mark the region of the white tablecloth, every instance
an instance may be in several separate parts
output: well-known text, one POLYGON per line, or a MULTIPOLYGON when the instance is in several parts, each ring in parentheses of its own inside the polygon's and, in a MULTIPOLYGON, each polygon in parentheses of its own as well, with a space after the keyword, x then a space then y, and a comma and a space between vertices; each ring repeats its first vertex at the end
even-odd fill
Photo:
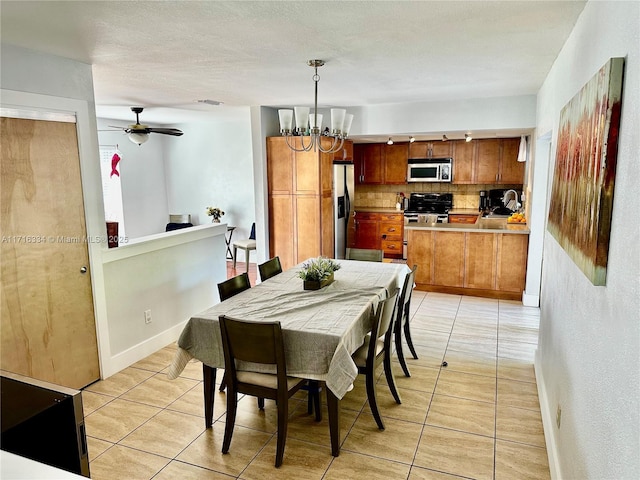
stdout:
POLYGON ((317 291, 305 291, 302 287, 302 280, 298 277, 299 265, 192 317, 185 327, 178 342, 179 349, 169 370, 169 378, 176 378, 191 358, 196 358, 211 367, 224 368, 224 360, 218 318, 222 314, 239 319, 257 321, 280 321, 283 331, 288 375, 325 381, 327 385, 339 399, 350 389, 358 371, 350 355, 363 343, 366 335, 371 328, 371 315, 380 300, 386 298, 389 292, 402 287, 405 276, 410 270, 405 264, 397 264, 340 260, 342 268, 334 273, 335 282, 317 291))

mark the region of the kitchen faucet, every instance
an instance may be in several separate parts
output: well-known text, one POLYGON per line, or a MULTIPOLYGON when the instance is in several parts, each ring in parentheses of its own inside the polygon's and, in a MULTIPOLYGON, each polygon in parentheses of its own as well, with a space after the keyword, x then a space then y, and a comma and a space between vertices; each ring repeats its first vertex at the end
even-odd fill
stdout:
POLYGON ((521 205, 518 201, 518 196, 516 191, 512 189, 505 191, 503 198, 503 204, 508 208, 513 211, 517 210, 521 205), (514 198, 510 200, 507 203, 507 198, 510 193, 512 193, 514 198))

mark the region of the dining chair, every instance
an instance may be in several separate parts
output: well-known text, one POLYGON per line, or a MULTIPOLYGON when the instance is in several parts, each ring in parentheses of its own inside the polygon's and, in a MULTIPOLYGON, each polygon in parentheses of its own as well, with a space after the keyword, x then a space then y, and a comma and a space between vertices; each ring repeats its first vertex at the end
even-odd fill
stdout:
POLYGON ((277 446, 275 462, 277 468, 282 464, 288 425, 288 399, 306 384, 306 379, 287 376, 283 337, 280 322, 256 322, 234 319, 223 315, 219 317, 225 362, 225 371, 228 375, 226 424, 222 448, 222 453, 228 453, 233 433, 236 416, 238 393, 275 400, 277 408, 277 446), (275 366, 275 374, 251 372, 238 369, 238 361, 275 366))
POLYGON ((367 261, 378 262, 382 262, 384 253, 383 250, 372 249, 352 248, 347 248, 346 251, 345 259, 350 260, 367 261))
POLYGON ((233 246, 233 268, 236 269, 237 250, 240 249, 245 251, 246 271, 248 272, 249 268, 250 250, 256 250, 256 242, 255 227, 255 223, 253 223, 251 229, 250 235, 248 239, 235 240, 232 244, 233 246))
POLYGON ((258 268, 260 276, 261 281, 264 281, 274 276, 279 274, 283 272, 280 261, 278 255, 259 265, 258 268))
POLYGON ((246 271, 225 281, 217 284, 220 300, 222 301, 226 300, 251 287, 249 277, 246 271))
POLYGON ((404 284, 398 302, 398 306, 394 328, 394 334, 396 354, 405 376, 410 377, 411 375, 405 359, 402 347, 402 334, 404 334, 407 344, 414 359, 418 359, 418 357, 412 341, 409 323, 411 297, 414 285, 415 273, 418 265, 414 265, 412 271, 405 276, 404 284))
POLYGON ((391 364, 391 343, 393 332, 393 322, 398 290, 394 294, 378 304, 371 332, 367 336, 364 343, 352 356, 360 374, 365 375, 367 397, 371 410, 379 429, 384 431, 385 427, 378 409, 376 389, 376 369, 382 362, 388 386, 397 404, 401 404, 401 398, 396 386, 391 364))

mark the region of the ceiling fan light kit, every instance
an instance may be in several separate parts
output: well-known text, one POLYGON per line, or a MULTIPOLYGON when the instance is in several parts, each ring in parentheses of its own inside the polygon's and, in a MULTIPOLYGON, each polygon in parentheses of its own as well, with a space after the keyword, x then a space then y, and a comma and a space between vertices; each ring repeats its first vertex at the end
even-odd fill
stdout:
POLYGON ((323 66, 325 62, 317 59, 308 61, 308 65, 314 68, 315 73, 312 78, 315 85, 314 109, 311 114, 309 107, 294 107, 294 109, 278 109, 281 134, 285 136, 288 147, 295 151, 320 151, 324 153, 335 153, 343 148, 344 140, 348 136, 353 120, 353 115, 347 114, 345 109, 331 108, 331 129, 322 130, 322 114, 318 114, 318 88, 319 76, 317 72, 319 66, 323 66), (328 148, 322 147, 320 136, 325 136, 333 139, 332 145, 328 148), (301 148, 297 148, 294 141, 292 146, 291 139, 295 135, 301 136, 301 148), (292 128, 295 113, 296 129, 292 128), (309 136, 309 143, 305 142, 305 136, 309 136))
POLYGON ((128 127, 112 127, 115 128, 120 128, 128 134, 128 137, 134 144, 141 145, 147 141, 149 137, 149 133, 157 133, 174 136, 181 136, 184 134, 181 130, 173 128, 160 128, 150 127, 139 122, 139 115, 144 110, 143 107, 131 107, 132 112, 136 113, 136 124, 129 125, 128 127))

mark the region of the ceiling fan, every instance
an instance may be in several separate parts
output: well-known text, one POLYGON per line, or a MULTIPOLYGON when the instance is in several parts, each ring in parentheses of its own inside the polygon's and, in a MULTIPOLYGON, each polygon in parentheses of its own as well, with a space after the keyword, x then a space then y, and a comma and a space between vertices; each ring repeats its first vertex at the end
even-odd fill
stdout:
POLYGON ((181 136, 184 134, 181 130, 173 128, 160 128, 150 127, 139 122, 139 114, 143 112, 143 107, 131 107, 131 109, 136 115, 136 124, 129 125, 128 127, 110 126, 114 128, 119 128, 125 131, 132 142, 140 145, 148 140, 149 133, 157 133, 175 136, 181 136))

